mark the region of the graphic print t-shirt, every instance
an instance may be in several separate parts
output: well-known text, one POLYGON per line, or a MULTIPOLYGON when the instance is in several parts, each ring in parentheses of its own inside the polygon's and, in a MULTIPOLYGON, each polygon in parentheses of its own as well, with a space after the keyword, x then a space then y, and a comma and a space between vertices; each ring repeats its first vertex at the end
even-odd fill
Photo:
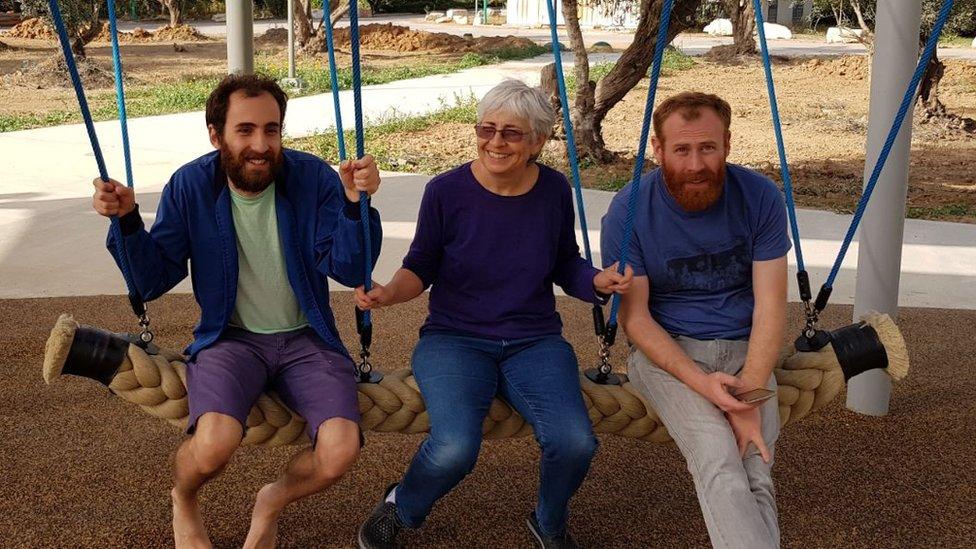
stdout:
MULTIPOLYGON (((664 183, 662 171, 658 168, 644 176, 640 185, 633 231, 629 248, 628 263, 633 266, 636 276, 648 276, 650 288, 649 308, 653 318, 669 333, 701 339, 743 339, 750 335, 754 305, 752 282, 752 262, 782 258, 790 249, 785 206, 782 195, 772 181, 760 174, 737 165, 727 164, 724 190, 719 200, 705 211, 691 213, 684 211, 673 198, 664 183)), ((603 265, 608 266, 619 259, 631 185, 626 185, 615 197, 603 220, 601 244, 603 265)))

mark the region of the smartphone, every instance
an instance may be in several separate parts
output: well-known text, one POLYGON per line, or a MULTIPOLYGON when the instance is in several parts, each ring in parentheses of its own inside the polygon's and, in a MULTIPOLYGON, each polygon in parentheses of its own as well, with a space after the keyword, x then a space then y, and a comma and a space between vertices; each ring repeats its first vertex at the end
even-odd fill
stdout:
POLYGON ((763 402, 775 396, 776 392, 765 388, 757 388, 733 395, 734 397, 742 402, 749 404, 755 404, 763 402))

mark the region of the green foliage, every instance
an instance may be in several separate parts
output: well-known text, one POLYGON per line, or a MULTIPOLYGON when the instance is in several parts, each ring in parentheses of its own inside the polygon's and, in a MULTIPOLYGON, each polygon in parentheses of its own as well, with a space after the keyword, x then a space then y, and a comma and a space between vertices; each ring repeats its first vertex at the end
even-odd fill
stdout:
POLYGON ((909 206, 907 210, 907 217, 912 218, 936 220, 941 219, 948 219, 961 217, 976 216, 976 208, 967 204, 961 203, 951 203, 935 207, 915 207, 909 206))
MULTIPOLYGON (((976 32, 976 0, 955 0, 952 12, 946 24, 944 32, 955 35, 972 37, 976 32)), ((838 24, 835 12, 841 13, 844 26, 857 26, 857 20, 850 0, 814 0, 814 20, 821 19, 825 22, 832 25, 838 24)), ((922 0, 922 33, 926 36, 931 32, 939 12, 945 0, 922 0)), ((868 26, 873 28, 875 23, 877 0, 857 0, 862 9, 862 13, 868 26)))
MULTIPOLYGON (((96 7, 102 4, 101 0, 72 0, 68 1, 60 1, 58 6, 70 38, 77 38, 92 20, 92 14, 95 13, 96 7)), ((43 17, 53 27, 52 21, 47 0, 23 0, 21 5, 24 15, 28 17, 43 17)))
MULTIPOLYGON (((454 123, 467 123, 472 124, 476 123, 477 101, 472 95, 467 97, 457 97, 454 105, 443 104, 440 109, 429 114, 418 116, 392 115, 385 120, 365 128, 365 139, 368 144, 367 149, 376 159, 378 167, 382 170, 402 170, 408 167, 412 172, 434 174, 453 167, 435 155, 426 155, 411 162, 409 166, 405 166, 395 154, 378 142, 376 138, 386 135, 409 132, 419 132, 437 124, 454 123)), ((336 161, 339 157, 337 136, 333 131, 304 138, 286 140, 285 146, 313 153, 330 161, 336 161)), ((344 135, 348 151, 354 139, 354 131, 345 131, 344 135)))
MULTIPOLYGON (((138 117, 183 112, 204 109, 207 98, 220 79, 213 76, 195 76, 179 82, 151 85, 126 86, 127 116, 138 117)), ((456 61, 419 65, 397 66, 378 68, 364 67, 361 77, 363 85, 383 84, 393 81, 449 73, 511 59, 519 59, 538 55, 544 48, 536 46, 522 49, 515 48, 498 51, 490 55, 474 53, 466 54, 456 61)), ((75 110, 0 116, 0 132, 81 122, 80 114, 75 110)), ((299 92, 290 92, 291 97, 331 92, 330 74, 318 61, 298 65, 295 72, 308 86, 299 92)), ((113 92, 102 91, 88 94, 93 116, 96 120, 111 120, 118 116, 113 92)), ((259 56, 255 63, 256 70, 277 79, 285 78, 288 72, 286 63, 274 58, 259 56)), ((340 68, 337 72, 339 89, 343 90, 352 88, 351 68, 340 68)))
MULTIPOLYGON (((671 71, 680 71, 687 70, 695 66, 695 62, 693 58, 681 52, 675 48, 669 46, 665 51, 664 58, 662 62, 662 75, 666 75, 671 71)), ((614 61, 594 65, 590 67, 590 79, 595 82, 599 82, 604 77, 611 72, 615 65, 614 61)), ((566 85, 568 94, 574 94, 577 88, 577 83, 574 74, 566 74, 566 85)))
MULTIPOLYGON (((474 5, 474 1, 446 0, 367 0, 374 13, 426 13, 432 11, 443 11, 447 9, 456 8, 473 10, 474 5)), ((493 1, 489 4, 494 7, 496 5, 504 5, 504 2, 493 1)))

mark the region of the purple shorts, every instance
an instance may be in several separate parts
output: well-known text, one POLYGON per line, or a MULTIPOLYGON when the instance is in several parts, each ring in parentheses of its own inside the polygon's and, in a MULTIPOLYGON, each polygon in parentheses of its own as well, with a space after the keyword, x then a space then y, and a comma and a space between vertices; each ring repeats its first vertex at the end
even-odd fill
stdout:
POLYGON ((230 326, 217 342, 198 353, 194 361, 188 363, 187 376, 189 407, 189 420, 187 432, 192 434, 200 417, 207 412, 216 412, 236 418, 245 429, 247 416, 260 394, 266 390, 274 390, 288 406, 307 421, 306 432, 314 445, 319 426, 329 418, 342 417, 358 423, 360 419, 355 368, 349 359, 328 347, 311 328, 275 334, 258 334, 230 326))

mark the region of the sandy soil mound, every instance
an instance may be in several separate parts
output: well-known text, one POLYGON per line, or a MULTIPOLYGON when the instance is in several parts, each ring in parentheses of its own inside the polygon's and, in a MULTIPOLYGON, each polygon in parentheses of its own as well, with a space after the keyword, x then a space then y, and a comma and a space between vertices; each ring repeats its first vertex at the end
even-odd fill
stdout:
POLYGON ((57 35, 53 28, 48 25, 42 18, 27 19, 13 27, 7 34, 7 36, 14 38, 53 40, 57 40, 57 35))
POLYGON ((288 32, 286 28, 272 28, 263 34, 255 38, 255 43, 259 45, 286 45, 288 38, 288 32))
MULTIPOLYGON (((72 85, 64 59, 60 54, 35 65, 26 70, 14 75, 19 79, 31 83, 34 88, 70 88, 72 85)), ((102 88, 114 85, 114 77, 112 71, 102 67, 88 58, 76 58, 77 68, 83 84, 87 88, 102 88)))
POLYGON ((846 77, 858 80, 865 80, 868 76, 870 67, 868 58, 865 56, 844 56, 830 59, 816 58, 801 62, 802 67, 816 74, 823 76, 839 76, 846 77))
MULTIPOLYGON (((503 48, 524 47, 535 45, 530 39, 514 37, 483 37, 468 39, 455 35, 414 30, 390 23, 384 24, 367 24, 360 27, 360 44, 363 49, 408 52, 426 51, 431 52, 482 52, 486 53, 503 48)), ((348 28, 335 29, 334 39, 336 47, 344 49, 350 47, 350 33, 348 28)), ((305 51, 325 51, 325 33, 318 33, 306 47, 305 51)))
POLYGON ((151 33, 155 41, 182 41, 191 42, 210 41, 211 39, 197 31, 194 27, 187 25, 183 25, 172 27, 167 25, 155 30, 151 33))

